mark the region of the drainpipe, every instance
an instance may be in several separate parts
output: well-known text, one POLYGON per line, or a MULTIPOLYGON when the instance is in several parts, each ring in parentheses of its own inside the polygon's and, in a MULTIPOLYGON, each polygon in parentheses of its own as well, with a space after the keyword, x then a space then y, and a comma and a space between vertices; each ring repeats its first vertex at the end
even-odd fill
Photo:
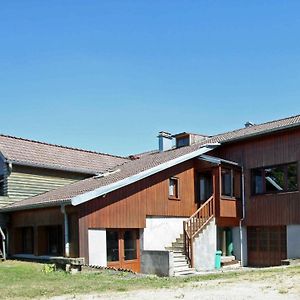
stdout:
POLYGON ((64 217, 64 232, 65 250, 65 256, 68 257, 70 256, 70 251, 69 234, 69 230, 68 217, 67 213, 65 209, 65 205, 62 205, 61 208, 61 212, 63 213, 64 217))
POLYGON ((245 217, 245 181, 244 172, 244 168, 242 165, 242 217, 239 222, 240 238, 240 242, 241 260, 241 265, 244 266, 244 262, 243 247, 243 238, 242 222, 244 221, 245 217))

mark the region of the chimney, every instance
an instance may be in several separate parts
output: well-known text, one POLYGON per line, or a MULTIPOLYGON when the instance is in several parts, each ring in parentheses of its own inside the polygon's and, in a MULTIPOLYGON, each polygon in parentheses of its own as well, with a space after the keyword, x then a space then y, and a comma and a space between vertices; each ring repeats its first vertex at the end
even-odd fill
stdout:
POLYGON ((246 129, 247 128, 248 128, 255 125, 255 124, 249 121, 248 121, 244 124, 246 129))
POLYGON ((164 131, 160 131, 157 137, 158 137, 159 141, 159 152, 167 151, 168 150, 172 149, 172 137, 170 133, 164 131))

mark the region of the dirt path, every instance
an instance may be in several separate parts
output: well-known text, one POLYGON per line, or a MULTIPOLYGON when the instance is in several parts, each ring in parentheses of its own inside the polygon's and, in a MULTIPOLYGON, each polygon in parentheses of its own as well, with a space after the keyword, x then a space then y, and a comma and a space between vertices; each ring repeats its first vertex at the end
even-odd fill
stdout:
POLYGON ((298 274, 287 275, 283 272, 267 278, 255 278, 239 280, 235 278, 222 280, 222 279, 189 283, 184 285, 183 287, 172 289, 154 289, 125 292, 86 295, 78 296, 71 295, 52 298, 54 300, 63 300, 76 299, 81 300, 104 299, 119 300, 123 299, 134 300, 145 300, 194 299, 208 300, 223 299, 233 300, 238 299, 260 299, 274 300, 281 299, 300 299, 300 275, 298 274))

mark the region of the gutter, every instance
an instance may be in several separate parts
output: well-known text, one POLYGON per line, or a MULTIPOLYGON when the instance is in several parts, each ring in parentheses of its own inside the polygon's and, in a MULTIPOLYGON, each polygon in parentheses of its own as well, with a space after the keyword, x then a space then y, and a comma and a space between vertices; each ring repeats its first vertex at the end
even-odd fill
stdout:
POLYGON ((2 208, 0 208, 0 212, 10 212, 24 210, 36 209, 40 208, 53 207, 64 205, 72 205, 71 200, 67 199, 69 200, 63 200, 50 202, 43 202, 34 204, 30 204, 22 206, 16 206, 14 207, 11 205, 6 206, 2 208), (11 206, 13 207, 10 207, 11 206))
POLYGON ((86 202, 90 200, 106 194, 113 191, 133 183, 162 171, 173 166, 181 163, 205 153, 210 151, 220 145, 219 143, 214 143, 212 144, 204 144, 201 148, 197 150, 178 157, 154 167, 113 183, 96 189, 92 191, 73 197, 71 200, 72 205, 76 206, 86 202))

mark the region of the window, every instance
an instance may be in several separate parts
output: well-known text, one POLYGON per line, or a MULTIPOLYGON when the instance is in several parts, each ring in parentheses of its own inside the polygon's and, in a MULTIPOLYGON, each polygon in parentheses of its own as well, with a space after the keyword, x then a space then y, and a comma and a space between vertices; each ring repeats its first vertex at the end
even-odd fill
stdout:
POLYGON ((132 260, 137 258, 137 249, 136 232, 134 231, 125 231, 124 234, 124 252, 125 256, 124 259, 127 260, 132 260))
POLYGON ((233 197, 233 170, 224 168, 223 170, 223 167, 221 172, 222 184, 222 195, 230 197, 233 197))
POLYGON ((174 177, 171 177, 169 180, 169 198, 178 199, 179 197, 179 179, 174 177))
POLYGON ((34 242, 34 240, 33 227, 23 227, 22 230, 22 253, 27 254, 33 254, 34 242))
POLYGON ((118 261, 119 259, 119 242, 118 231, 107 231, 106 235, 107 249, 107 261, 109 262, 118 261))
POLYGON ((61 255, 63 254, 62 239, 62 226, 49 226, 45 227, 48 237, 48 249, 47 254, 52 255, 61 255))
POLYGON ((261 168, 255 169, 252 170, 252 194, 277 193, 279 192, 294 191, 298 190, 298 184, 297 173, 298 167, 297 163, 291 163, 289 164, 279 165, 261 168))
POLYGON ((176 148, 185 147, 185 146, 189 146, 190 142, 190 138, 188 135, 187 137, 177 138, 176 141, 176 148))

